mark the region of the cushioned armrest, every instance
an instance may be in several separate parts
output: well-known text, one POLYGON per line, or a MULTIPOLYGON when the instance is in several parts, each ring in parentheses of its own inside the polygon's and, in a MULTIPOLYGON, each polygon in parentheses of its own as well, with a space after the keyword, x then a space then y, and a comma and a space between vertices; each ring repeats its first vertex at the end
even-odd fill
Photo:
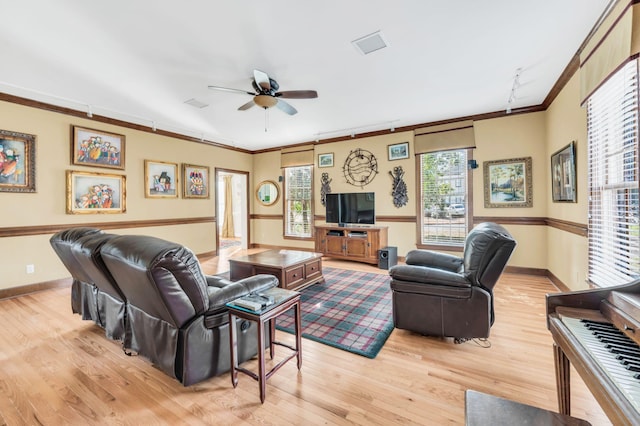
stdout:
POLYGON ((233 300, 253 292, 262 291, 274 287, 278 285, 278 279, 272 275, 260 274, 237 281, 221 288, 209 286, 207 288, 209 300, 209 312, 221 307, 233 300))
POLYGON ((459 271, 463 263, 463 259, 454 255, 428 250, 410 250, 405 257, 405 263, 408 265, 415 265, 424 266, 452 271, 459 271))
POLYGON ((233 284, 233 282, 225 278, 215 275, 214 276, 210 275, 205 275, 208 287, 209 286, 221 288, 233 284))
POLYGON ((395 265, 389 272, 393 280, 405 281, 420 284, 431 284, 443 286, 462 287, 469 287, 472 285, 463 275, 445 270, 421 266, 409 265, 395 265))

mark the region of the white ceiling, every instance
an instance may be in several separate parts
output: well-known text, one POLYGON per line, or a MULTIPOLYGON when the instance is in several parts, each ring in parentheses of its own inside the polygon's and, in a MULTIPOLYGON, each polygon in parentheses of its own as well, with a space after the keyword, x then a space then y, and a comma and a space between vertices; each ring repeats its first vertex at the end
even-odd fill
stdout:
POLYGON ((0 0, 0 92, 45 102, 97 114, 251 150, 260 149, 503 110, 507 108, 517 69, 522 68, 513 108, 540 105, 606 7, 610 0, 439 0, 327 0, 312 2, 289 0, 181 0, 121 0, 99 1, 75 0, 0 0), (208 84, 252 91, 251 80, 255 67, 279 82, 280 90, 318 90, 318 99, 286 100, 300 112, 292 117, 277 109, 238 111, 238 107, 251 99, 250 95, 210 90, 208 84), (357 51, 350 41, 380 30, 390 46, 365 56, 357 51), (210 105, 200 110, 183 103, 192 97, 210 105))

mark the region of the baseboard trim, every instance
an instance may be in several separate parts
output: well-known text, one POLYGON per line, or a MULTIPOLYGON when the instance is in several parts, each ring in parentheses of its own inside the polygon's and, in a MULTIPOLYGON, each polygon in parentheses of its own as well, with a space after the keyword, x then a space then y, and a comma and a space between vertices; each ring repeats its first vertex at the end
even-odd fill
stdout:
POLYGON ((561 292, 570 292, 574 290, 572 290, 548 269, 536 268, 521 267, 513 266, 508 266, 505 268, 505 272, 510 273, 521 274, 528 275, 541 276, 548 278, 555 287, 561 292))
POLYGON ((15 287, 0 290, 0 300, 23 296, 28 294, 46 290, 61 288, 70 287, 72 282, 72 278, 68 278, 64 279, 61 279, 15 287))
POLYGON ((547 271, 547 277, 554 285, 561 292, 571 292, 572 290, 567 286, 556 276, 550 271, 547 271))
POLYGON ((504 271, 508 273, 513 273, 527 275, 544 276, 548 276, 549 272, 547 269, 537 268, 524 267, 512 266, 507 266, 504 271))

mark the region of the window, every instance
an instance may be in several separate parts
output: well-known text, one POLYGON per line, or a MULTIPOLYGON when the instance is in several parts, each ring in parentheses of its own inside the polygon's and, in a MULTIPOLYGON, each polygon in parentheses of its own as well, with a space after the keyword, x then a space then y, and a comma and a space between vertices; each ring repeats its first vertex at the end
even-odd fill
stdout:
POLYGON ((626 283, 638 277, 640 269, 639 231, 638 154, 638 66, 637 61, 631 61, 602 85, 587 101, 588 147, 589 232, 589 280, 594 284, 601 287, 626 283))
POLYGON ((285 188, 284 192, 285 196, 285 236, 294 237, 308 238, 312 235, 311 231, 313 218, 311 197, 312 191, 312 166, 300 166, 298 167, 289 167, 285 168, 285 188))
POLYGON ((428 244, 462 246, 468 230, 467 224, 469 215, 468 200, 468 188, 467 149, 454 150, 420 154, 421 204, 423 212, 421 216, 421 244, 428 244))

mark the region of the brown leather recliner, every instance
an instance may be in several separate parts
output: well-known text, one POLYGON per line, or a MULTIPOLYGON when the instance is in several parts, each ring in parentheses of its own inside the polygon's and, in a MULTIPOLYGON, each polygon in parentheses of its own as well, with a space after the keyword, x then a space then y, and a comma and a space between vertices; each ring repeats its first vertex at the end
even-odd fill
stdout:
POLYGON ((458 342, 473 338, 485 338, 489 336, 490 328, 494 321, 493 296, 493 289, 516 246, 516 242, 507 230, 498 224, 488 222, 477 225, 466 237, 463 258, 447 254, 428 250, 411 250, 405 258, 406 265, 396 265, 390 269, 393 309, 394 327, 434 336, 453 337, 458 342))
POLYGON ((71 299, 72 312, 80 315, 85 320, 92 320, 100 325, 96 304, 96 290, 91 278, 87 274, 74 254, 74 250, 77 246, 80 239, 87 236, 96 235, 102 235, 103 231, 99 229, 91 227, 76 227, 57 232, 50 239, 50 244, 71 275, 72 276, 71 299))
POLYGON ((128 331, 126 323, 126 313, 125 296, 109 272, 101 257, 101 248, 104 244, 118 235, 103 233, 88 235, 78 239, 76 244, 72 247, 72 251, 84 273, 94 287, 94 310, 96 316, 95 321, 98 325, 105 329, 105 333, 108 338, 116 340, 123 340, 124 346, 127 347, 128 331))
MULTIPOLYGON (((202 271, 197 258, 189 249, 181 245, 150 236, 125 235, 112 238, 101 247, 102 258, 126 298, 127 325, 131 333, 129 348, 146 357, 164 372, 177 379, 186 386, 230 370, 230 352, 228 310, 225 303, 250 293, 264 290, 278 285, 278 279, 270 275, 258 275, 234 282, 215 276, 206 276, 202 271)), ((257 327, 255 323, 238 320, 233 326, 238 328, 238 353, 239 363, 257 355, 257 327)))

